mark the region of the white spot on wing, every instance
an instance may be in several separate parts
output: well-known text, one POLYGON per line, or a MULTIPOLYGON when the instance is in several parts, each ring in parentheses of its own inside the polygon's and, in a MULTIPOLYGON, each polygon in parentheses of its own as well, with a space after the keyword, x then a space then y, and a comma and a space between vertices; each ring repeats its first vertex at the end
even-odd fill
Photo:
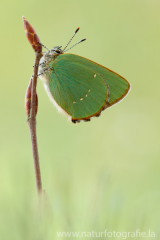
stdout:
POLYGON ((76 102, 73 102, 74 105, 76 102))
POLYGON ((94 74, 94 79, 96 76, 96 74, 94 74))
POLYGON ((80 98, 80 100, 83 100, 83 98, 80 98))
POLYGON ((87 97, 87 94, 84 96, 87 97))
POLYGON ((90 89, 87 91, 90 92, 90 89))

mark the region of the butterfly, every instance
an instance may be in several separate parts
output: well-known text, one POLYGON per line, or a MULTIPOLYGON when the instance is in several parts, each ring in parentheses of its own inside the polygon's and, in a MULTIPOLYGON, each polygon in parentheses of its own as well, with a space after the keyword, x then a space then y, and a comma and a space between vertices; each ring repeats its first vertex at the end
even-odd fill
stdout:
POLYGON ((82 120, 86 121, 90 121, 92 117, 96 117, 100 116, 101 112, 115 104, 124 98, 127 94, 129 92, 130 86, 129 82, 124 78, 118 74, 103 66, 83 57, 77 55, 64 53, 73 47, 81 42, 85 41, 87 39, 82 39, 71 47, 66 50, 66 49, 77 32, 78 32, 79 28, 77 28, 72 37, 68 43, 62 51, 62 46, 57 46, 49 50, 47 47, 40 43, 44 47, 49 51, 45 52, 40 60, 38 72, 38 76, 42 81, 50 99, 58 109, 61 113, 62 112, 66 113, 70 120, 74 123, 80 122, 82 120))

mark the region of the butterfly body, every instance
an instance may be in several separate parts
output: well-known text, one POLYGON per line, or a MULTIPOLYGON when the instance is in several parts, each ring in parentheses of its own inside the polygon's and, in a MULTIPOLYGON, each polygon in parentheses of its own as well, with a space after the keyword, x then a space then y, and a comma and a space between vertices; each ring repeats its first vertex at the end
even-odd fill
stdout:
POLYGON ((74 123, 78 122, 82 120, 86 121, 90 121, 92 117, 100 115, 102 111, 116 103, 122 99, 128 92, 130 88, 128 81, 116 73, 94 62, 82 57, 72 54, 67 54, 62 52, 61 47, 56 47, 49 51, 44 54, 40 61, 38 74, 40 78, 43 82, 46 90, 51 100, 58 109, 60 111, 66 113, 72 122, 74 123))

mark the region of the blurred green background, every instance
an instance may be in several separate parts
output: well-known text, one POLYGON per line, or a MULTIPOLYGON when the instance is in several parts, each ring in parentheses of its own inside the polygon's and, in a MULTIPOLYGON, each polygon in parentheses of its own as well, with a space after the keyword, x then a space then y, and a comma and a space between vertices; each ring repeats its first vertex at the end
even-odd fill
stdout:
POLYGON ((135 231, 139 229, 148 233, 149 229, 155 232, 155 240, 160 238, 160 134, 160 40, 160 0, 136 0, 132 1, 124 0, 98 0, 83 0, 79 1, 71 0, 37 1, 39 0, 15 1, 1 1, 0 19, 1 29, 1 70, 0 107, 1 111, 0 128, 0 239, 27 239, 42 240, 58 239, 56 231, 105 231, 135 231), (50 48, 59 45, 65 46, 77 27, 81 27, 72 44, 86 37, 87 41, 73 48, 70 52, 90 59, 111 69, 126 78, 131 84, 131 90, 129 94, 122 102, 103 112, 99 118, 94 118, 88 123, 83 122, 75 125, 59 114, 50 101, 39 79, 37 88, 39 103, 37 118, 37 134, 43 187, 47 195, 47 203, 39 215, 29 131, 24 108, 24 96, 33 70, 34 58, 34 52, 28 42, 25 35, 22 22, 22 14, 33 25, 43 44, 50 48))

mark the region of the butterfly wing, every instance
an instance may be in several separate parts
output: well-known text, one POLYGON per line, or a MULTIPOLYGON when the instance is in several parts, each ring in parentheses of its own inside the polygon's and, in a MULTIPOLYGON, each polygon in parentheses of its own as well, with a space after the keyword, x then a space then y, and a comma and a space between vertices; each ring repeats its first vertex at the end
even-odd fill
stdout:
POLYGON ((114 104, 122 99, 126 95, 129 90, 130 86, 127 80, 110 70, 100 65, 82 57, 76 55, 70 54, 61 54, 56 58, 54 62, 49 64, 54 70, 50 72, 49 81, 49 88, 51 95, 60 107, 71 116, 73 122, 76 122, 80 120, 89 120, 93 116, 99 116, 102 110, 114 104))
POLYGON ((92 116, 97 116, 106 106, 109 102, 109 88, 103 77, 96 71, 80 63, 72 61, 66 57, 60 57, 64 55, 59 55, 54 62, 55 63, 48 65, 53 67, 54 71, 50 71, 49 82, 49 88, 50 92, 54 99, 61 108, 67 113, 71 116, 73 122, 76 122, 80 120, 84 120, 89 121, 92 116))
POLYGON ((107 108, 118 102, 126 96, 130 89, 130 85, 128 81, 124 78, 118 74, 107 68, 92 61, 82 57, 76 55, 70 54, 65 54, 58 57, 63 58, 65 57, 69 61, 79 62, 77 63, 84 65, 86 65, 85 66, 98 72, 105 80, 108 83, 110 92, 110 96, 109 103, 106 107, 107 108))

